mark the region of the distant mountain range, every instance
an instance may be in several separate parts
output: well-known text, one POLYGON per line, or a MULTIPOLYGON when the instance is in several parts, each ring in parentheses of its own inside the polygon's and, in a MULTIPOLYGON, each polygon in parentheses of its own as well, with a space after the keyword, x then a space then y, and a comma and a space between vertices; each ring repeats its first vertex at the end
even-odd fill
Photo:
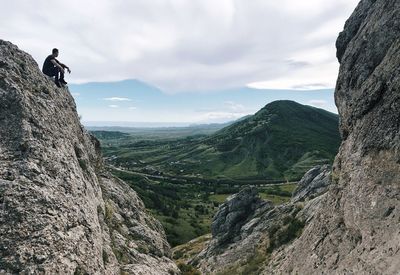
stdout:
POLYGON ((231 121, 224 123, 196 124, 173 125, 161 123, 157 124, 140 123, 140 124, 133 123, 128 126, 86 126, 84 127, 90 131, 116 131, 124 133, 150 132, 178 131, 179 130, 188 130, 192 129, 193 131, 201 129, 208 129, 213 132, 215 132, 244 118, 239 119, 234 121, 231 121))

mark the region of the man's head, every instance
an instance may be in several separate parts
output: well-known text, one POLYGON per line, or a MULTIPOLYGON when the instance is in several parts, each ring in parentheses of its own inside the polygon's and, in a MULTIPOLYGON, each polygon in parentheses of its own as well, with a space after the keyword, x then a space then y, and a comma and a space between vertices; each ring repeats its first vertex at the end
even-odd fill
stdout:
POLYGON ((58 57, 59 52, 57 48, 55 48, 52 50, 52 54, 54 57, 58 57))

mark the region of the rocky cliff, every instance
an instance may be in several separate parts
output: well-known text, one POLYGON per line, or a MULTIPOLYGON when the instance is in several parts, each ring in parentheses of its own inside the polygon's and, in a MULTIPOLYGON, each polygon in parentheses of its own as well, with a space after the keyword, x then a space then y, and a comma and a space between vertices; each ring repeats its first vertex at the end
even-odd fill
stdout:
POLYGON ((290 248, 277 254, 271 266, 278 265, 281 272, 290 271, 296 273, 307 273, 319 271, 340 273, 397 274, 400 269, 400 146, 400 92, 400 2, 396 0, 362 0, 337 39, 337 56, 341 65, 336 88, 335 97, 340 116, 340 129, 343 140, 334 165, 333 174, 334 184, 316 218, 305 230, 303 235, 290 248), (307 261, 303 256, 308 254, 307 261))
POLYGON ((127 184, 111 176, 103 167, 98 141, 81 126, 74 101, 67 88, 58 89, 51 80, 42 74, 34 60, 11 43, 0 40, 0 274, 173 274, 178 272, 176 266, 170 259, 170 250, 161 224, 147 214, 142 202, 127 184))
MULTIPOLYGON (((335 95, 336 104, 339 111, 342 143, 333 168, 332 177, 333 182, 316 207, 310 200, 304 207, 313 218, 306 221, 301 235, 296 239, 280 247, 276 247, 256 262, 258 274, 398 274, 400 267, 400 98, 400 0, 362 0, 345 26, 337 41, 337 56, 340 63, 340 68, 335 95)), ((220 262, 230 258, 217 256, 205 250, 206 255, 198 264, 205 272, 215 258, 220 262)), ((267 244, 260 246, 265 250, 271 238, 259 236, 253 240, 242 234, 242 243, 249 242, 254 247, 255 242, 267 244)), ((265 213, 261 219, 268 219, 265 213)), ((253 259, 258 254, 253 251, 253 259)), ((238 246, 234 245, 231 249, 235 250, 238 246)), ((229 253, 228 249, 221 253, 229 253)), ((263 229, 260 233, 268 231, 263 229)))

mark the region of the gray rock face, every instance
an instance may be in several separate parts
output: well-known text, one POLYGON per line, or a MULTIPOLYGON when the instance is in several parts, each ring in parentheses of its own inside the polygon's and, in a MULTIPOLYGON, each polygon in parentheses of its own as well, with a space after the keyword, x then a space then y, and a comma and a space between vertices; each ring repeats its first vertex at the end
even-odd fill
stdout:
POLYGON ((396 0, 363 0, 359 5, 345 26, 337 41, 337 55, 341 65, 335 95, 340 117, 340 125, 343 141, 335 162, 333 173, 334 184, 312 222, 306 227, 302 236, 291 246, 275 255, 266 272, 309 274, 314 273, 359 274, 398 274, 400 269, 400 135, 399 131, 400 123, 400 2, 396 0))
POLYGON ((218 240, 219 245, 222 245, 234 240, 232 239, 237 235, 241 228, 246 222, 247 219, 253 214, 256 209, 260 207, 263 203, 259 197, 256 188, 247 187, 240 192, 234 195, 230 196, 224 204, 220 207, 213 220, 211 230, 212 228, 212 236, 218 240))
POLYGON ((321 166, 317 166, 310 170, 306 173, 298 184, 297 187, 292 196, 292 202, 297 202, 311 199, 324 193, 328 190, 327 189, 331 182, 330 175, 331 177, 331 167, 328 165, 321 166))
POLYGON ((319 166, 309 171, 301 181, 301 185, 297 189, 297 195, 289 203, 275 207, 271 202, 263 201, 259 198, 256 188, 249 187, 230 197, 220 207, 212 222, 212 239, 201 253, 190 262, 205 273, 232 272, 236 274, 247 273, 249 267, 257 263, 257 267, 252 267, 253 271, 261 272, 271 252, 295 238, 300 233, 305 222, 309 222, 313 219, 315 210, 321 205, 320 195, 326 191, 330 183, 330 166, 319 166), (307 199, 307 205, 299 201, 307 199))
POLYGON ((266 216, 274 216, 272 203, 262 202, 255 188, 245 188, 240 192, 228 198, 226 202, 221 205, 213 220, 212 227, 212 239, 207 245, 205 249, 190 262, 206 274, 225 271, 230 267, 234 268, 237 264, 246 262, 248 257, 253 256, 258 246, 258 242, 261 238, 265 239, 264 233, 258 228, 268 226, 262 222, 261 217, 266 216))
POLYGON ((127 184, 111 176, 103 167, 98 141, 81 126, 74 101, 67 89, 60 89, 49 79, 40 72, 36 63, 31 57, 10 43, 0 40, 0 273, 11 274, 19 273, 26 274, 169 274, 178 273, 177 268, 170 258, 170 250, 160 223, 146 213, 143 203, 127 184))

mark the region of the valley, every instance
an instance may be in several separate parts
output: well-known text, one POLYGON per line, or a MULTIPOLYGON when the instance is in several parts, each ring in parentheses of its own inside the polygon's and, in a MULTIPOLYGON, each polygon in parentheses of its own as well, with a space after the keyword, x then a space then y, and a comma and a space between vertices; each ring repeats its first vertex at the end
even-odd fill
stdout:
POLYGON ((166 1, 105 1, 91 2, 57 1, 49 5, 40 0, 34 8, 25 1, 15 0, 3 4, 3 36, 0 45, 0 274, 120 274, 170 275, 361 274, 399 274, 400 266, 400 164, 400 68, 400 1, 391 0, 311 1, 166 1))
POLYGON ((337 116, 326 111, 289 101, 277 101, 269 104, 253 116, 249 116, 234 122, 221 125, 206 125, 181 128, 125 129, 97 129, 91 132, 101 141, 104 158, 113 174, 126 182, 137 192, 147 208, 164 226, 168 241, 173 247, 209 233, 212 219, 221 204, 231 195, 239 192, 245 185, 257 186, 261 198, 272 202, 276 205, 289 201, 298 181, 307 170, 316 165, 331 163, 339 145, 339 134, 337 128, 337 116))
MULTIPOLYGON (((173 180, 163 177, 155 177, 151 175, 118 169, 112 169, 112 173, 126 182, 135 190, 143 201, 146 207, 163 225, 167 235, 168 242, 173 246, 183 244, 197 237, 210 233, 210 228, 213 217, 217 210, 219 205, 225 201, 227 197, 238 192, 242 188, 234 184, 230 185, 227 183, 203 183, 195 181, 180 180, 178 176, 173 180)), ((293 191, 296 187, 296 183, 285 183, 281 184, 271 184, 259 185, 259 192, 262 198, 270 200, 276 204, 280 204, 289 200, 293 191)))
POLYGON ((148 174, 167 175, 195 178, 200 178, 248 184, 254 181, 264 183, 295 181, 299 180, 306 171, 318 164, 331 163, 339 147, 340 139, 338 128, 338 115, 323 110, 291 101, 276 101, 267 105, 254 115, 246 117, 210 134, 176 135, 172 138, 164 135, 154 135, 159 130, 149 131, 147 135, 143 134, 111 132, 93 132, 102 142, 104 155, 109 162, 115 166, 148 174))

